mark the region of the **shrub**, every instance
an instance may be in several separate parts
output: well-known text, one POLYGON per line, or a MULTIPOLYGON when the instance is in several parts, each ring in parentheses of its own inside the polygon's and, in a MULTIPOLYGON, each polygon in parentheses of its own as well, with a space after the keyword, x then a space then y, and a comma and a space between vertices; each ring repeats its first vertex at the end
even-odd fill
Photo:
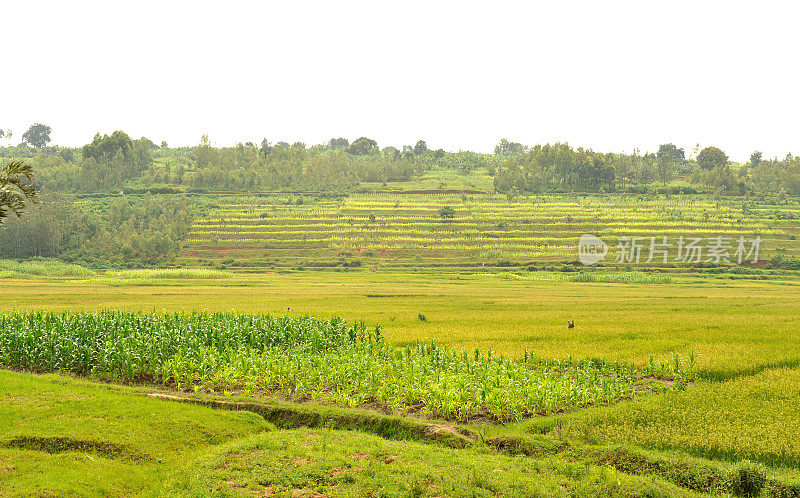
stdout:
POLYGON ((449 206, 444 206, 439 210, 439 214, 442 219, 451 219, 455 216, 455 211, 453 207, 449 206))
POLYGON ((728 478, 729 489, 733 494, 741 496, 750 497, 759 495, 765 486, 767 477, 765 468, 760 464, 746 460, 745 459, 732 469, 728 478))

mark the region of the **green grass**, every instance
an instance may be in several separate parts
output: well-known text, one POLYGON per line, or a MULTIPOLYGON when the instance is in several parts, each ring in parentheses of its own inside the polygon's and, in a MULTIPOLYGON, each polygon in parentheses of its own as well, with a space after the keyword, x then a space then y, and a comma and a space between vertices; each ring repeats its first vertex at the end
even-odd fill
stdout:
POLYGON ((211 492, 224 495, 243 496, 275 493, 279 496, 312 496, 314 492, 332 496, 569 496, 687 496, 692 493, 658 479, 631 476, 609 468, 551 458, 535 459, 494 454, 484 451, 447 449, 418 443, 389 441, 370 435, 324 429, 315 430, 299 429, 268 433, 220 447, 217 453, 198 462, 190 478, 178 479, 169 486, 170 493, 199 495, 211 492))
POLYGON ((133 495, 157 488, 174 468, 222 443, 268 430, 271 426, 260 417, 248 412, 221 412, 198 406, 170 404, 92 383, 55 375, 39 376, 0 370, 0 495, 74 496, 87 495, 133 495))
POLYGON ((488 175, 484 170, 475 170, 467 175, 462 174, 456 170, 439 169, 428 171, 408 181, 388 181, 385 185, 380 182, 362 182, 357 189, 359 192, 426 191, 456 190, 461 191, 476 191, 489 192, 493 190, 493 177, 488 175))
POLYGON ((678 450, 701 457, 733 461, 747 459, 761 462, 770 466, 800 468, 800 369, 779 368, 725 382, 692 386, 685 392, 667 394, 590 412, 558 423, 558 430, 567 435, 594 441, 625 443, 658 450, 678 450))
MULTIPOLYGON (((699 379, 682 391, 644 396, 605 407, 581 409, 568 414, 532 418, 520 424, 473 426, 473 431, 487 438, 551 438, 569 443, 571 458, 547 449, 537 458, 537 442, 532 457, 513 456, 514 462, 552 460, 553 469, 584 469, 566 479, 565 492, 600 494, 615 492, 597 473, 610 465, 625 487, 646 486, 639 478, 630 481, 631 471, 670 495, 684 465, 673 461, 671 454, 707 458, 715 476, 727 476, 726 466, 746 458, 769 465, 770 476, 788 472, 788 481, 797 480, 796 472, 780 469, 798 469, 800 430, 795 423, 800 355, 796 347, 800 332, 800 284, 792 277, 734 280, 711 275, 674 275, 669 283, 539 281, 528 279, 505 279, 492 275, 434 275, 414 274, 306 272, 285 274, 225 274, 212 280, 186 278, 159 280, 145 286, 97 282, 92 277, 71 279, 47 278, 4 279, 0 288, 0 307, 3 311, 40 309, 73 310, 123 309, 136 312, 198 310, 318 316, 322 320, 339 314, 350 322, 363 318, 370 328, 380 322, 387 340, 401 347, 432 339, 456 349, 490 349, 516 360, 528 351, 547 358, 587 357, 632 362, 642 369, 653 353, 656 364, 691 349, 696 352, 699 379), (619 444, 655 452, 650 462, 608 460, 608 451, 591 448, 619 444), (575 319, 575 329, 566 328, 567 319, 575 319), (674 463, 654 464, 664 458, 674 463)), ((196 483, 164 470, 143 471, 139 481, 169 482, 175 492, 199 494, 203 488, 231 495, 263 488, 261 481, 290 496, 292 489, 342 489, 341 494, 358 494, 375 481, 359 472, 349 484, 325 477, 313 487, 306 474, 296 475, 292 467, 282 467, 292 478, 286 481, 245 454, 238 471, 227 474, 214 466, 233 448, 250 448, 252 444, 269 444, 258 439, 232 442, 225 449, 197 452, 196 483), (228 489, 227 480, 243 485, 228 489)), ((75 433, 64 430, 70 407, 52 413, 53 402, 41 403, 32 387, 19 397, 43 406, 40 417, 52 430, 8 434, 12 436, 87 438, 122 444, 126 441, 107 437, 105 426, 81 427, 75 433)), ((49 454, 32 464, 0 460, 0 466, 22 469, 15 479, 34 482, 36 469, 56 465, 49 454)), ((431 495, 443 488, 438 475, 421 464, 397 485, 411 488, 431 475, 431 495)), ((319 476, 347 461, 350 454, 330 450, 328 458, 304 468, 319 476)), ((486 448, 465 448, 463 454, 481 476, 486 448)), ((557 470, 546 470, 549 481, 531 477, 524 485, 541 486, 545 495, 561 477, 557 470)), ((299 448, 287 447, 282 455, 302 456, 303 428, 294 427, 299 448)), ((347 433, 362 445, 376 434, 363 439, 360 426, 347 433)), ((426 442, 417 441, 434 462, 438 457, 426 442)), ((96 384, 79 383, 89 393, 100 390, 96 384)), ((96 445, 89 456, 115 449, 96 445)), ((5 480, 2 489, 38 489, 29 484, 9 488, 5 480)), ((145 446, 127 445, 140 453, 149 454, 145 446)), ((318 406, 306 400, 306 408, 316 413, 318 406)), ((33 450, 4 449, 0 454, 29 451, 33 450)), ((408 444, 376 439, 377 444, 408 444)), ((500 481, 500 490, 515 483, 500 481)), ((233 399, 241 399, 245 392, 234 392, 233 399)), ((385 449, 388 454, 401 455, 400 451, 385 449)), ((501 469, 501 458, 491 464, 501 469)), ((487 457, 513 457, 490 453, 487 457)), ((341 446, 350 451, 346 438, 341 446)))
POLYGON ((169 268, 167 269, 146 269, 124 270, 110 270, 103 273, 104 281, 113 281, 118 280, 127 281, 132 280, 138 283, 150 281, 158 281, 170 279, 184 279, 201 280, 218 279, 229 277, 227 273, 210 269, 190 268, 169 268))
POLYGON ((4 260, 0 259, 0 278, 28 278, 51 277, 72 277, 83 278, 94 276, 95 272, 82 266, 66 263, 56 260, 38 260, 24 261, 4 260))
POLYGON ((106 495, 248 496, 274 493, 278 496, 313 496, 313 492, 336 496, 384 495, 389 496, 587 496, 695 496, 697 490, 727 492, 747 484, 745 469, 752 469, 767 490, 800 491, 798 474, 688 458, 672 452, 654 453, 629 448, 586 445, 564 439, 512 433, 504 438, 475 436, 481 427, 465 428, 466 442, 452 447, 448 439, 439 439, 431 429, 446 426, 432 425, 420 433, 414 426, 421 422, 355 411, 285 403, 258 405, 246 402, 237 408, 229 401, 198 400, 200 404, 179 403, 142 396, 153 389, 143 386, 135 388, 100 384, 61 376, 25 374, 0 370, 0 494, 69 496, 106 495), (228 404, 227 410, 213 409, 228 404))
POLYGON ((275 492, 279 496, 295 496, 299 493, 323 492, 331 496, 361 496, 371 491, 379 495, 455 496, 532 495, 677 496, 691 493, 657 477, 638 477, 589 462, 570 461, 548 456, 536 459, 499 454, 484 445, 453 450, 430 442, 396 441, 354 431, 333 430, 323 427, 278 430, 259 416, 247 411, 228 411, 143 397, 142 390, 98 384, 61 376, 24 374, 0 370, 0 494, 45 496, 216 495, 249 495, 275 492))

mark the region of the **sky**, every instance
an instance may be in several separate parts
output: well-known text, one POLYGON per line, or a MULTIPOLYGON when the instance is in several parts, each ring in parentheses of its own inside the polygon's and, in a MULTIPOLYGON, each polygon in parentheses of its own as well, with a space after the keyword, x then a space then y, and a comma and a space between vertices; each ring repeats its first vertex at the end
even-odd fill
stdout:
POLYGON ((768 157, 800 154, 799 36, 796 29, 800 8, 792 2, 680 1, 441 2, 433 1, 209 2, 197 1, 4 1, 0 4, 3 74, 0 78, 0 128, 14 130, 14 144, 34 121, 51 125, 53 144, 81 146, 96 134, 118 130, 177 146, 197 144, 205 132, 218 147, 252 140, 322 143, 333 137, 372 137, 382 146, 412 144, 423 138, 432 149, 490 151, 502 137, 525 144, 564 142, 604 152, 656 151, 660 143, 672 142, 690 152, 697 146, 718 145, 734 160, 743 161, 756 149, 768 157))

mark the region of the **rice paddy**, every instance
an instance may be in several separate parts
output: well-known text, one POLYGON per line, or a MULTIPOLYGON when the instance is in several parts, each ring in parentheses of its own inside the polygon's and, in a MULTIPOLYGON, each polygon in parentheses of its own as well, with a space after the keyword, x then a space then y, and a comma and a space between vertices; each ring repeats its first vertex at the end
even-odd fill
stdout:
MULTIPOLYGON (((494 195, 435 195, 374 193, 351 195, 340 200, 299 196, 247 197, 220 197, 203 218, 195 221, 179 260, 186 265, 216 264, 225 261, 233 267, 267 268, 362 267, 378 270, 400 270, 469 269, 476 271, 513 266, 576 261, 578 238, 585 233, 598 235, 612 247, 607 261, 617 260, 616 244, 620 237, 669 238, 674 244, 680 236, 691 237, 763 238, 761 260, 780 254, 791 257, 800 255, 796 237, 800 235, 800 203, 792 201, 779 205, 770 200, 692 196, 629 196, 569 195, 508 198, 494 195), (453 216, 442 216, 442 208, 452 209, 453 216)), ((653 260, 647 266, 674 266, 674 261, 653 260)))

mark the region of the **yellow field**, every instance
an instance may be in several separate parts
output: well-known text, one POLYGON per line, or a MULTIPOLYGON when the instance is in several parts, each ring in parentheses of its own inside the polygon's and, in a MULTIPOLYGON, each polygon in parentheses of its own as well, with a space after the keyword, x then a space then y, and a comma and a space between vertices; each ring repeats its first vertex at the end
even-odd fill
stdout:
POLYGON ((327 317, 339 315, 349 320, 364 319, 368 324, 381 323, 393 344, 404 344, 429 337, 458 348, 489 348, 515 357, 527 350, 546 357, 582 356, 645 362, 652 353, 658 360, 692 349, 699 354, 699 369, 706 377, 725 378, 774 366, 796 366, 800 360, 800 351, 796 347, 800 333, 800 282, 789 280, 776 281, 708 279, 678 280, 665 284, 632 284, 506 280, 488 275, 413 275, 357 273, 311 273, 252 275, 229 274, 215 279, 145 278, 139 273, 129 278, 109 277, 78 280, 50 279, 6 279, 0 290, 0 310, 95 310, 100 309, 145 310, 220 310, 327 317), (567 319, 575 319, 575 329, 566 328, 567 319), (420 313, 427 317, 427 323, 417 318, 420 313))

